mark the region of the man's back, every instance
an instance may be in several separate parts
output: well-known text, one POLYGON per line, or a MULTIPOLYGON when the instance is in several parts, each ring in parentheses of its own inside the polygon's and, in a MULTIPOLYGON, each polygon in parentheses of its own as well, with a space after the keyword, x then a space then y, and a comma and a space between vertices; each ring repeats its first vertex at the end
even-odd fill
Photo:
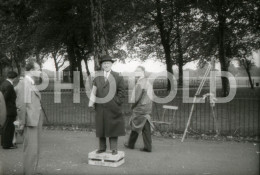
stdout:
POLYGON ((13 85, 8 81, 6 79, 1 85, 0 90, 2 93, 4 97, 6 105, 6 110, 7 114, 5 115, 10 116, 15 116, 17 115, 16 100, 16 93, 15 93, 13 85))
POLYGON ((6 106, 4 97, 1 91, 0 92, 0 124, 2 127, 6 119, 6 106))
MULTIPOLYGON (((24 97, 24 80, 23 82, 24 77, 20 77, 20 81, 19 82, 15 87, 16 88, 14 88, 17 95, 16 102, 17 108, 19 109, 20 107, 21 104, 25 102, 23 102, 24 98, 23 95, 24 97)), ((22 121, 20 112, 18 109, 18 112, 17 117, 19 121, 21 121, 21 119, 22 121)))

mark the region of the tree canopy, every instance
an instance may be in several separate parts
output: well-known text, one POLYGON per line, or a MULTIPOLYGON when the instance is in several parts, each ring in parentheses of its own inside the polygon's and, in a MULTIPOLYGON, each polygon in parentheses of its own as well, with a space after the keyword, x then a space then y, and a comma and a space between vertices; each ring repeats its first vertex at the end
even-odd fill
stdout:
MULTIPOLYGON (((179 85, 182 86, 182 78, 183 66, 190 61, 199 60, 201 66, 213 57, 220 63, 222 71, 227 71, 232 60, 240 60, 241 65, 250 60, 251 52, 260 48, 259 20, 260 2, 247 0, 131 0, 36 0, 0 0, 0 73, 7 66, 15 68, 20 74, 27 58, 34 57, 41 65, 47 56, 53 59, 57 71, 63 64, 65 60, 69 60, 71 75, 73 71, 80 71, 82 86, 83 84, 82 62, 86 63, 86 73, 90 75, 88 64, 89 59, 95 59, 95 70, 100 69, 99 60, 102 55, 109 54, 122 61, 126 58, 157 59, 165 62, 167 71, 173 74, 172 65, 178 65, 179 85), (122 49, 122 45, 126 46, 126 50, 122 49)), ((222 77, 223 96, 228 94, 228 80, 222 77)), ((250 73, 248 65, 245 70, 250 73)))

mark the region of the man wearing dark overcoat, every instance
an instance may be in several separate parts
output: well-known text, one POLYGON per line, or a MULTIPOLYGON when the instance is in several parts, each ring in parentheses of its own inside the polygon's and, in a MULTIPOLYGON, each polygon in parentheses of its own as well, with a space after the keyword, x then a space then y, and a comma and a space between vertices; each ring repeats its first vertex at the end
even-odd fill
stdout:
POLYGON ((3 126, 3 131, 1 140, 1 144, 4 150, 5 149, 9 149, 18 148, 14 145, 13 144, 13 138, 15 129, 14 124, 14 120, 15 122, 17 114, 16 101, 16 94, 14 88, 14 84, 17 79, 18 74, 15 72, 12 71, 8 72, 7 78, 1 85, 0 89, 4 97, 6 105, 6 118, 5 122, 3 126))
POLYGON ((101 98, 101 100, 90 100, 89 106, 95 109, 96 113, 95 117, 96 127, 96 135, 99 139, 99 148, 97 151, 98 154, 106 151, 107 146, 106 143, 106 138, 109 138, 110 146, 111 151, 112 149, 112 155, 116 155, 118 153, 117 149, 117 145, 118 137, 125 135, 125 125, 121 107, 123 102, 122 98, 124 97, 123 93, 124 85, 123 78, 117 73, 111 70, 111 68, 113 61, 111 57, 107 55, 102 57, 100 62, 102 69, 97 75, 93 81, 93 85, 92 94, 95 94, 95 98, 101 98), (111 97, 107 102, 105 99, 106 97, 111 97))

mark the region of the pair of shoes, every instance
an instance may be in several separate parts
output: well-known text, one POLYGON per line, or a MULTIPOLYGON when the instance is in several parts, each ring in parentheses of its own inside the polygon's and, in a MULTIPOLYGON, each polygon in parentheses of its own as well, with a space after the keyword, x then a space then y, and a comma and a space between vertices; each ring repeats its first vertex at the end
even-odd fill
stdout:
POLYGON ((19 148, 15 145, 13 145, 9 147, 4 147, 3 145, 3 149, 14 149, 19 148))
POLYGON ((140 151, 145 152, 150 152, 152 151, 145 148, 141 148, 140 151))
POLYGON ((134 148, 129 146, 128 144, 124 143, 124 146, 129 149, 134 149, 134 148))
POLYGON ((107 151, 105 150, 97 150, 96 153, 99 154, 107 151))
POLYGON ((112 150, 112 155, 114 155, 118 154, 118 151, 116 150, 112 150))

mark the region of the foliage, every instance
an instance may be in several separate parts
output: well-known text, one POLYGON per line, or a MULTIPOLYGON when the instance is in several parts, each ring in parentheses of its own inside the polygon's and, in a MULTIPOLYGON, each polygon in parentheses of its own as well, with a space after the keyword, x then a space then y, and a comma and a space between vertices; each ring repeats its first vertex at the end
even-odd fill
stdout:
MULTIPOLYGON (((227 71, 232 60, 236 59, 245 63, 250 57, 252 50, 260 49, 259 17, 260 1, 238 0, 149 0, 93 0, 89 1, 83 0, 0 0, 0 56, 1 70, 7 66, 15 67, 20 73, 26 59, 33 56, 41 64, 48 57, 53 58, 57 71, 66 58, 70 62, 71 71, 79 70, 81 74, 81 84, 83 80, 81 61, 86 63, 86 71, 89 75, 88 61, 100 51, 99 47, 117 59, 122 61, 126 58, 158 59, 166 63, 166 71, 173 72, 172 68, 174 64, 178 66, 179 84, 182 85, 182 66, 193 60, 199 60, 201 67, 213 57, 220 62, 222 70, 227 71), (99 3, 99 8, 94 9, 94 3, 99 3), (104 43, 100 44, 103 38, 104 43)), ((226 94, 228 86, 223 78, 223 88, 226 94)), ((250 65, 246 70, 250 70, 250 65)))

